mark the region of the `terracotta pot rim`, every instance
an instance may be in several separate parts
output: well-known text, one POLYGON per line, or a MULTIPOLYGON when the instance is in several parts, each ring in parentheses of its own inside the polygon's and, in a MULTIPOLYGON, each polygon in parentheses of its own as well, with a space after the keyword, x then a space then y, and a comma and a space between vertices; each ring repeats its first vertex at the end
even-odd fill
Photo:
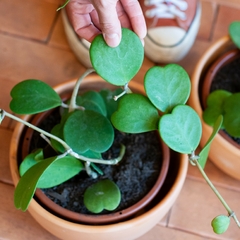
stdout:
MULTIPOLYGON (((34 199, 30 202, 28 211, 32 214, 34 218, 38 221, 35 215, 39 215, 43 218, 54 222, 61 227, 61 226, 70 230, 77 231, 80 229, 85 232, 91 231, 92 232, 103 233, 109 230, 109 226, 112 226, 110 231, 114 231, 113 228, 119 228, 123 230, 131 227, 135 223, 140 224, 146 222, 152 216, 156 214, 156 211, 160 211, 159 209, 163 210, 168 204, 169 198, 173 205, 176 198, 180 192, 185 180, 187 174, 188 166, 188 156, 185 154, 178 154, 180 157, 180 162, 178 172, 175 180, 170 189, 161 201, 156 204, 155 206, 143 213, 131 219, 116 223, 103 225, 89 225, 77 223, 72 222, 59 217, 48 211, 34 199)), ((24 127, 21 123, 17 123, 12 136, 10 152, 10 166, 12 178, 15 186, 16 186, 20 178, 17 167, 16 160, 16 144, 19 140, 19 131, 22 131, 24 127)), ((21 118, 27 121, 30 116, 26 115, 21 118)))
MULTIPOLYGON (((210 93, 210 89, 214 78, 220 69, 236 59, 240 58, 240 50, 236 48, 234 49, 230 49, 230 50, 226 52, 215 61, 213 63, 210 67, 205 75, 203 82, 201 96, 201 101, 203 105, 203 109, 205 109, 207 105, 206 102, 207 98, 210 93)), ((228 135, 222 130, 219 131, 220 136, 224 138, 225 140, 229 142, 237 148, 240 149, 240 145, 237 143, 228 135)))
MULTIPOLYGON (((38 188, 35 195, 37 201, 55 214, 74 222, 90 224, 102 224, 118 222, 128 218, 137 213, 143 208, 148 205, 158 192, 163 184, 167 175, 170 158, 170 150, 163 141, 159 137, 160 143, 163 153, 162 165, 160 170, 159 175, 155 183, 148 193, 139 201, 133 205, 125 209, 115 212, 111 212, 107 214, 100 215, 88 214, 77 213, 70 210, 64 208, 55 203, 50 199, 38 188)), ((43 113, 33 116, 33 123, 34 125, 38 124, 43 119, 45 115, 50 115, 51 111, 43 113)), ((55 89, 59 91, 58 89, 64 89, 67 83, 67 90, 71 87, 73 87, 77 79, 76 79, 69 82, 58 85, 55 89)), ((29 143, 33 133, 32 129, 27 129, 27 137, 23 138, 28 140, 23 142, 24 148, 29 143)), ((98 75, 95 74, 91 75, 96 77, 95 84, 97 84, 102 81, 98 75)), ((138 87, 138 91, 142 87, 138 84, 133 87, 138 87)), ((89 77, 85 77, 85 81, 87 81, 89 77)))
MULTIPOLYGON (((202 126, 204 131, 207 131, 209 137, 212 131, 212 127, 206 124, 202 118, 203 108, 202 110, 201 102, 199 94, 200 82, 202 78, 204 72, 206 72, 206 66, 208 66, 213 63, 213 62, 217 57, 215 52, 226 49, 227 48, 231 49, 233 44, 229 36, 230 35, 225 35, 218 40, 210 46, 202 56, 198 62, 195 68, 191 80, 192 78, 192 89, 190 95, 189 101, 190 105, 194 106, 195 111, 196 110, 200 117, 202 122, 202 126), (200 81, 197 80, 200 79, 200 81)), ((230 142, 224 138, 219 134, 214 138, 218 141, 218 142, 230 149, 230 151, 238 151, 239 156, 240 158, 240 151, 230 142)))
MULTIPOLYGON (((208 68, 218 57, 230 49, 236 48, 228 35, 225 35, 211 45, 205 52, 201 57, 195 67, 193 73, 191 77, 192 87, 190 97, 188 102, 190 106, 192 106, 198 114, 201 120, 202 126, 202 130, 203 134, 200 143, 200 147, 203 147, 212 133, 212 128, 203 121, 202 116, 203 113, 202 108, 200 101, 199 89, 202 87, 200 81, 208 68)), ((239 170, 240 164, 239 160, 240 156, 240 150, 224 138, 218 133, 212 142, 209 154, 209 159, 221 170, 225 173, 236 179, 240 180, 239 170)))

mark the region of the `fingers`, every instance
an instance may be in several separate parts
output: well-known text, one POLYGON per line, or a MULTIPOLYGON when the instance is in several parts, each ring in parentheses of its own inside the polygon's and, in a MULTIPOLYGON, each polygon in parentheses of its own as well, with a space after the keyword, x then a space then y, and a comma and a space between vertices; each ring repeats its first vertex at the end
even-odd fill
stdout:
POLYGON ((121 0, 122 5, 126 13, 127 14, 133 30, 139 37, 141 39, 142 39, 146 36, 147 30, 144 16, 143 15, 141 7, 138 1, 139 0, 121 0))
POLYGON ((121 34, 122 32, 121 27, 132 29, 142 40, 146 35, 146 26, 144 17, 140 6, 138 0, 71 0, 68 4, 66 8, 67 13, 70 21, 74 29, 79 36, 91 42, 96 35, 102 33, 106 42, 110 47, 114 47, 118 46, 121 40, 121 34))
MULTIPOLYGON (((107 44, 111 47, 115 47, 119 45, 121 38, 121 25, 120 21, 118 17, 117 8, 117 0, 92 0, 92 3, 98 13, 99 23, 104 38, 107 44)), ((121 4, 118 8, 122 8, 121 4)))
POLYGON ((92 41, 95 36, 101 33, 99 29, 96 24, 93 24, 90 14, 94 11, 95 11, 93 5, 88 1, 72 1, 74 0, 70 1, 66 7, 66 10, 69 20, 73 27, 75 31, 80 37, 85 39, 90 42, 92 41))

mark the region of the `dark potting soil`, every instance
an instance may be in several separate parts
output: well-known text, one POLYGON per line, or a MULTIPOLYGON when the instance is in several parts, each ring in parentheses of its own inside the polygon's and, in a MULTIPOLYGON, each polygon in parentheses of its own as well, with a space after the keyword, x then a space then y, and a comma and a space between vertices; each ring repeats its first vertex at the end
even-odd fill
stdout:
MULTIPOLYGON (((124 157, 118 165, 109 166, 111 165, 98 164, 98 167, 105 173, 97 179, 93 179, 88 176, 85 171, 80 172, 79 174, 64 183, 52 188, 47 189, 43 189, 44 193, 53 201, 64 208, 80 213, 90 214, 83 204, 83 195, 86 188, 94 183, 99 179, 105 179, 107 178, 112 180, 119 186, 122 195, 120 205, 115 211, 118 211, 126 208, 141 200, 150 190, 156 181, 162 164, 162 154, 158 136, 156 132, 152 132, 140 134, 125 134, 115 131, 115 140, 113 145, 110 150, 103 154, 103 159, 110 159, 119 156, 120 142, 126 146, 126 152, 124 157)), ((43 129, 49 131, 53 125, 57 123, 59 116, 58 112, 55 110, 54 115, 50 115, 47 120, 43 122, 40 126, 43 129)), ((46 142, 40 138, 38 133, 34 133, 31 149, 33 149, 46 146, 46 142)))
MULTIPOLYGON (((222 67, 217 73, 213 80, 210 90, 210 92, 220 89, 226 90, 230 92, 235 93, 240 92, 240 57, 222 67)), ((236 138, 231 136, 224 130, 225 133, 237 143, 240 144, 240 138, 236 138)))

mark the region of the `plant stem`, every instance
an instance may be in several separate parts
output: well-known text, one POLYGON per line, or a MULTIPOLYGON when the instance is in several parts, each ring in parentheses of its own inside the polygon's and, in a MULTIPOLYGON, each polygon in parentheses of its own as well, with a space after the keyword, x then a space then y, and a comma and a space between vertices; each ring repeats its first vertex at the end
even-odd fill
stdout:
POLYGON ((233 218, 240 229, 240 223, 235 214, 229 206, 221 195, 211 181, 208 177, 196 158, 193 158, 193 160, 190 156, 190 161, 192 161, 198 168, 203 177, 206 181, 215 194, 223 205, 227 211, 229 216, 229 217, 233 217, 233 218))
POLYGON ((71 0, 66 0, 66 2, 55 11, 58 11, 64 8, 70 1, 71 0))
POLYGON ((76 100, 78 93, 80 85, 82 81, 86 76, 95 71, 93 68, 89 68, 91 69, 87 69, 83 75, 78 79, 74 87, 70 101, 69 108, 69 112, 71 112, 75 110, 77 107, 79 110, 79 106, 76 105, 76 100))
POLYGON ((128 84, 127 82, 124 86, 124 88, 123 92, 116 96, 114 96, 114 100, 116 101, 121 97, 127 93, 131 93, 131 91, 128 86, 128 84))
POLYGON ((121 148, 120 155, 116 158, 108 160, 98 159, 87 158, 87 157, 80 155, 73 151, 71 147, 64 141, 56 136, 45 131, 28 122, 9 113, 1 109, 0 110, 0 120, 3 120, 4 116, 6 116, 29 127, 38 132, 50 138, 55 140, 61 144, 65 149, 68 154, 74 157, 83 161, 96 163, 103 164, 114 165, 121 161, 125 152, 125 146, 122 145, 121 148))

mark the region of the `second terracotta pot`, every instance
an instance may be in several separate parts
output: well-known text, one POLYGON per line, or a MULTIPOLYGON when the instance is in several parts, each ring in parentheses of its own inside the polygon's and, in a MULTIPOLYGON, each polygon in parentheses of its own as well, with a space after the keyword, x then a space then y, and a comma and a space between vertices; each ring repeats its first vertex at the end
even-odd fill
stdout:
MULTIPOLYGON (((189 100, 189 105, 193 107, 197 112, 201 119, 203 131, 202 139, 201 140, 200 145, 202 148, 208 139, 212 132, 212 127, 211 127, 205 123, 202 117, 204 107, 200 95, 202 91, 203 83, 207 73, 214 62, 225 54, 229 50, 235 49, 235 47, 229 36, 224 36, 212 45, 203 55, 197 64, 194 70, 192 77, 192 87, 191 94, 189 100)), ((221 134, 217 134, 211 145, 209 155, 209 159, 219 168, 224 172, 232 177, 240 180, 240 160, 240 149, 234 144, 221 134)), ((207 95, 203 95, 203 99, 205 99, 207 95)))

